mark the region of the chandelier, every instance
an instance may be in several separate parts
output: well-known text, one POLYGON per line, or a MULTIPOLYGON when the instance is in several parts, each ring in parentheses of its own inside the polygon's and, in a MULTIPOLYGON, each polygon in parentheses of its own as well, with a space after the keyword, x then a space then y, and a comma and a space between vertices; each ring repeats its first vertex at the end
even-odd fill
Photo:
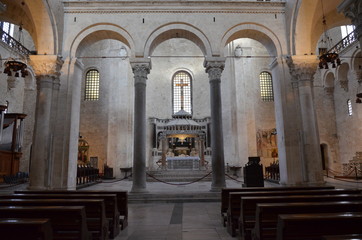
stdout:
POLYGON ((319 68, 322 69, 328 69, 328 63, 332 64, 332 68, 335 68, 341 64, 338 53, 336 53, 334 48, 331 48, 332 39, 329 37, 327 27, 324 11, 323 5, 323 1, 321 0, 322 13, 323 13, 322 21, 324 33, 323 34, 321 42, 326 45, 326 47, 330 50, 323 52, 323 54, 319 56, 319 68))
POLYGON ((334 52, 328 52, 323 54, 319 57, 319 68, 322 69, 328 69, 328 63, 330 63, 332 64, 332 68, 337 68, 335 67, 341 65, 341 61, 338 54, 334 52))
MULTIPOLYGON (((10 77, 14 74, 15 77, 20 77, 24 78, 28 75, 27 68, 27 64, 22 61, 16 60, 10 56, 5 62, 4 65, 5 69, 4 69, 3 73, 8 75, 10 77)), ((18 48, 16 49, 24 48, 22 43, 23 37, 23 32, 22 23, 20 23, 19 28, 19 39, 17 42, 15 39, 11 39, 13 40, 12 43, 13 44, 18 48)))
POLYGON ((12 58, 9 58, 4 64, 5 68, 3 72, 9 76, 13 76, 12 75, 13 72, 15 77, 19 77, 21 73, 21 77, 25 78, 28 74, 27 69, 27 65, 24 63, 20 61, 18 61, 12 58))

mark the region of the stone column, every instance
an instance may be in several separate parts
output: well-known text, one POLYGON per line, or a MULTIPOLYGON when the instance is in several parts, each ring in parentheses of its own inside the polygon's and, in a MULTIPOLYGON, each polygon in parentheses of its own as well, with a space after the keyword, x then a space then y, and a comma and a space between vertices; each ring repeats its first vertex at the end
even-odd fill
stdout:
POLYGON ((166 156, 168 149, 168 140, 166 134, 162 134, 161 139, 162 156, 161 163, 162 165, 162 169, 166 169, 167 168, 166 163, 166 156))
POLYGON ((212 159, 212 182, 211 191, 221 191, 221 187, 222 188, 226 186, 225 181, 225 174, 224 151, 223 139, 222 116, 221 89, 220 85, 221 81, 221 74, 224 68, 225 64, 225 58, 206 58, 204 62, 204 66, 207 73, 208 73, 210 86, 210 94, 211 116, 211 137, 212 159))
POLYGON ((150 59, 131 59, 131 65, 134 75, 135 84, 134 101, 134 148, 133 171, 133 183, 131 192, 138 193, 147 192, 146 187, 146 120, 146 84, 147 76, 150 72, 151 67, 151 63, 150 59))
POLYGON ((360 44, 361 47, 362 45, 362 8, 358 6, 360 5, 360 0, 344 0, 337 8, 338 12, 343 12, 345 16, 351 19, 352 23, 355 27, 355 33, 357 34, 357 38, 360 44))
POLYGON ((293 81, 297 81, 297 85, 299 94, 300 112, 302 123, 301 141, 302 141, 303 162, 302 166, 304 182, 311 184, 320 184, 324 182, 323 177, 319 135, 317 120, 314 103, 313 82, 314 75, 318 66, 318 62, 315 56, 300 56, 293 56, 292 60, 289 63, 291 74, 293 81))
POLYGON ((35 190, 40 189, 38 190, 49 188, 51 183, 51 170, 53 158, 52 157, 52 137, 54 125, 52 123, 53 118, 52 117, 56 109, 55 110, 53 95, 57 96, 53 89, 58 89, 59 81, 60 69, 63 63, 59 57, 53 55, 45 56, 35 55, 30 57, 30 63, 35 73, 37 81, 37 96, 34 128, 31 163, 30 170, 30 178, 29 189, 35 190))

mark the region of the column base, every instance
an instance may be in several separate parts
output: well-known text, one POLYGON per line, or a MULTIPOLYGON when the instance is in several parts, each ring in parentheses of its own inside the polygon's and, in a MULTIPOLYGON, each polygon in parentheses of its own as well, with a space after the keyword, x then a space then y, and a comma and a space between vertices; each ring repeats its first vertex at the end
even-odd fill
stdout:
POLYGON ((131 193, 147 193, 149 192, 146 187, 137 187, 133 186, 130 192, 131 193))

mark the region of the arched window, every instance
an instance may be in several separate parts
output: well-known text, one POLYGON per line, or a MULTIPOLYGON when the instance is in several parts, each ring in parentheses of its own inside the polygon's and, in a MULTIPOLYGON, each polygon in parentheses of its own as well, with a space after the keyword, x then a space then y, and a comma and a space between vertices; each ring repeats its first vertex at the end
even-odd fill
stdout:
POLYGON ((192 112, 192 102, 191 91, 192 87, 191 85, 192 83, 190 74, 185 71, 180 71, 175 73, 172 80, 173 84, 172 83, 173 89, 173 113, 175 113, 181 110, 182 109, 187 112, 191 114, 192 112))
POLYGON ((85 100, 98 100, 99 98, 99 72, 93 68, 86 73, 85 86, 85 100))
POLYGON ((270 73, 263 71, 265 72, 261 72, 259 76, 260 84, 260 92, 262 101, 269 102, 274 101, 273 86, 272 81, 272 77, 270 73))
POLYGON ((352 103, 350 99, 347 100, 348 114, 350 116, 352 116, 353 112, 352 109, 352 103))

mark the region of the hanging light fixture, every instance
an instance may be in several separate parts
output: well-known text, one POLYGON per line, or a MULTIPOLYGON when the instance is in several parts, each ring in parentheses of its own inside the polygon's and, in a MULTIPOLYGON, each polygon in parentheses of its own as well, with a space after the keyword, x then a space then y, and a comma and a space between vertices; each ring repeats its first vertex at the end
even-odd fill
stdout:
MULTIPOLYGON (((16 60, 10 56, 5 62, 4 65, 5 69, 4 69, 3 73, 8 75, 10 77, 14 75, 16 78, 21 76, 23 78, 27 76, 28 74, 27 69, 27 65, 24 61, 16 60)), ((13 40, 15 45, 17 49, 24 48, 23 45, 23 35, 22 20, 19 25, 19 37, 17 42, 14 38, 13 40)), ((26 2, 21 2, 22 6, 24 6, 26 2)))
POLYGON ((328 50, 321 55, 320 54, 319 61, 319 68, 322 69, 328 69, 328 63, 332 64, 332 68, 336 68, 337 65, 338 67, 341 63, 338 53, 336 53, 333 48, 332 50, 331 47, 332 41, 328 34, 327 26, 326 22, 325 13, 324 15, 323 1, 321 0, 322 10, 323 16, 322 21, 324 33, 323 34, 321 42, 325 44, 326 44, 327 49, 328 50), (329 51, 334 50, 331 52, 329 51))
POLYGON ((362 103, 362 80, 359 79, 358 82, 357 92, 356 97, 357 97, 356 99, 356 103, 362 103))

